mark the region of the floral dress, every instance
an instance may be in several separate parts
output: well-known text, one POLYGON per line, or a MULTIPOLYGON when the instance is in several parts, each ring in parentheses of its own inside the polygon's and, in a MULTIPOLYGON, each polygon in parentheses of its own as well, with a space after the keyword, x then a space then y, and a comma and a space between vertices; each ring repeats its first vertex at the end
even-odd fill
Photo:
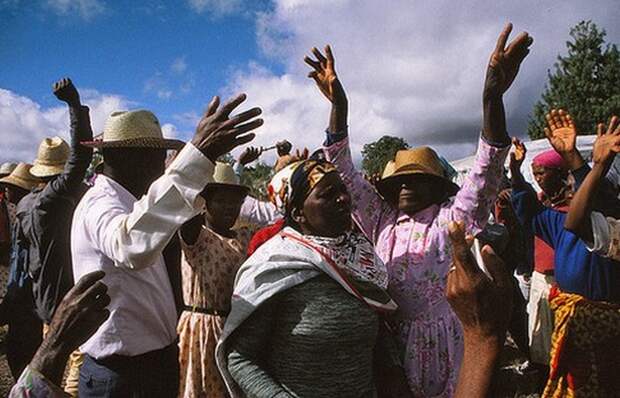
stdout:
POLYGON ((229 310, 236 272, 245 260, 247 247, 256 228, 246 227, 235 229, 236 237, 232 238, 225 237, 204 226, 203 227, 194 245, 187 245, 181 238, 183 253, 182 266, 183 296, 186 307, 180 318, 178 325, 180 356, 180 397, 227 397, 227 390, 218 370, 215 357, 215 349, 229 310))
POLYGON ((439 205, 432 205, 410 217, 387 204, 355 168, 352 160, 348 139, 344 139, 324 148, 328 160, 335 164, 351 195, 353 218, 362 231, 375 246, 376 253, 386 265, 389 278, 388 291, 399 307, 392 319, 397 339, 403 348, 403 361, 410 388, 415 396, 434 397, 451 397, 454 393, 463 353, 463 337, 461 324, 444 297, 448 271, 452 260, 452 250, 448 237, 447 228, 450 221, 463 221, 468 233, 475 235, 485 227, 497 195, 503 164, 510 147, 497 148, 480 139, 475 163, 456 196, 439 205))

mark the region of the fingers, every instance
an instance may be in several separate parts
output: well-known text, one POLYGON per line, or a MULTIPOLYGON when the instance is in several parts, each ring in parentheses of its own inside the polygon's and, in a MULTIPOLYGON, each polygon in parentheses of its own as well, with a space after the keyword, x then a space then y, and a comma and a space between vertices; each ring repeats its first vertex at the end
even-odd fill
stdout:
POLYGON ((616 130, 616 128, 618 124, 618 117, 614 115, 611 119, 609 123, 608 128, 606 134, 613 134, 614 130, 616 130))
POLYGON ((76 284, 71 290, 74 294, 80 294, 84 292, 105 276, 105 272, 101 271, 96 271, 87 274, 81 277, 79 281, 76 284))
POLYGON ((605 127, 603 123, 598 123, 597 126, 597 133, 596 131, 597 138, 600 138, 603 134, 604 136, 605 131, 605 127))
POLYGON ((472 255, 470 250, 470 246, 466 240, 465 232, 462 223, 451 222, 449 225, 449 236, 452 244, 453 254, 453 264, 456 268, 457 271, 465 272, 468 274, 472 274, 477 272, 478 268, 472 255))
POLYGON ((561 128, 563 127, 561 118, 558 110, 554 109, 551 112, 551 118, 553 119, 553 123, 556 129, 561 128))
POLYGON ((255 133, 251 133, 246 135, 237 137, 233 143, 233 148, 246 144, 250 142, 255 138, 255 133))
POLYGON ((570 127, 569 118, 566 116, 568 115, 567 112, 562 109, 560 109, 558 113, 563 127, 570 127))
POLYGON ((545 115, 545 118, 547 122, 547 124, 551 130, 555 130, 560 127, 556 126, 555 121, 552 115, 552 112, 555 110, 553 110, 551 111, 545 115))
POLYGON ((320 65, 325 65, 327 61, 327 60, 319 50, 315 47, 313 47, 311 51, 313 51, 312 52, 320 63, 322 64, 320 65))
POLYGON ((86 290, 80 297, 78 301, 78 305, 92 306, 95 308, 103 308, 110 303, 110 298, 107 294, 108 287, 101 281, 97 281, 97 282, 86 290))
POLYGON ((227 119, 234 109, 238 107, 241 103, 245 101, 247 97, 246 94, 243 93, 230 100, 224 105, 222 107, 218 112, 218 119, 227 119))
POLYGON ((310 66, 318 72, 320 72, 322 69, 321 64, 318 62, 311 59, 310 57, 306 56, 304 58, 304 62, 310 66))
POLYGON ((205 117, 207 117, 211 116, 216 112, 218 107, 219 107, 220 101, 220 100, 219 96, 214 96, 208 105, 206 110, 205 113, 205 117))
POLYGON ((510 277, 506 267, 503 261, 494 251, 491 246, 486 245, 482 248, 481 253, 482 259, 486 268, 489 272, 493 280, 499 287, 506 286, 509 282, 510 277))
POLYGON ((506 45, 507 40, 512 30, 512 23, 507 23, 499 36, 496 44, 495 53, 501 53, 503 52, 506 45))
POLYGON ((324 50, 327 58, 327 62, 333 66, 335 65, 335 63, 333 55, 330 44, 326 45, 324 50))
POLYGON ((544 131, 545 135, 548 140, 551 140, 553 137, 553 135, 550 129, 546 127, 545 126, 544 131))
POLYGON ((235 128, 231 130, 231 133, 236 136, 246 133, 255 129, 259 127, 264 123, 263 119, 257 119, 242 125, 240 125, 235 128))
POLYGON ((257 107, 248 110, 243 112, 233 117, 229 120, 222 124, 222 127, 227 128, 231 128, 238 125, 238 124, 243 123, 261 114, 262 110, 257 107))

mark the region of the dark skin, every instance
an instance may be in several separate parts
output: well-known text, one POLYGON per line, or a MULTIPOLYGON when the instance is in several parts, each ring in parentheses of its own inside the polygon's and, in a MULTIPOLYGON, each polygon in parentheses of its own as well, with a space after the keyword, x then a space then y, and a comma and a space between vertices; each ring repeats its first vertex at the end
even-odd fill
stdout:
POLYGON ((137 198, 141 198, 147 191, 151 184, 164 173, 165 168, 166 150, 153 148, 103 148, 104 165, 103 174, 119 183, 137 198))
MULTIPOLYGON (((534 40, 524 31, 506 46, 513 24, 507 24, 497 40, 496 47, 491 56, 488 64, 483 95, 483 136, 491 142, 509 145, 511 140, 507 133, 503 100, 503 96, 514 80, 522 62, 529 52, 529 47, 534 40)), ((328 132, 333 133, 345 131, 347 127, 348 109, 348 103, 345 91, 335 71, 335 61, 329 44, 323 54, 314 46, 311 51, 315 59, 307 56, 303 60, 313 69, 307 76, 313 79, 321 92, 332 104, 328 132)), ((429 190, 429 184, 418 176, 411 176, 401 188, 396 201, 399 210, 410 216, 431 205, 441 203, 449 196, 449 190, 445 184, 440 185, 442 190, 433 189, 429 190), (417 186, 418 182, 425 185, 417 186), (429 192, 433 193, 432 197, 429 192)))
POLYGON ((438 178, 430 175, 419 174, 415 175, 404 176, 398 179, 394 184, 399 188, 397 202, 398 209, 410 216, 435 204, 441 204, 447 199, 448 193, 445 182, 438 178))
POLYGON ((202 227, 207 225, 214 231, 220 235, 232 238, 236 235, 232 228, 235 224, 239 215, 241 207, 246 196, 247 190, 235 186, 215 185, 209 185, 201 194, 205 200, 206 204, 206 213, 198 215, 185 223, 181 229, 181 233, 184 241, 190 245, 196 243, 202 227))
POLYGON ((535 179, 538 184, 547 197, 555 197, 564 187, 567 174, 564 170, 549 168, 538 165, 532 165, 532 172, 535 179))
POLYGON ((294 208, 291 213, 292 218, 298 226, 300 231, 304 234, 327 237, 337 237, 347 232, 351 229, 351 198, 341 178, 335 171, 324 176, 312 190, 308 196, 304 201, 302 206, 294 208))

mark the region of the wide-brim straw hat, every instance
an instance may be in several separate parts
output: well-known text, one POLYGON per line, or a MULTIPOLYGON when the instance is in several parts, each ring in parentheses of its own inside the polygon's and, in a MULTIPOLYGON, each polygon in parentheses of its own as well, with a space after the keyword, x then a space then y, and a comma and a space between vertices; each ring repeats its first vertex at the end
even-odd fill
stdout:
POLYGON ((164 138, 159 121, 153 113, 147 110, 136 110, 132 111, 121 111, 113 112, 107 120, 102 134, 100 139, 82 142, 81 144, 89 147, 98 148, 145 148, 168 149, 179 149, 184 146, 184 142, 179 140, 164 138))
POLYGON ((70 146, 61 138, 57 136, 43 139, 39 146, 37 156, 31 169, 30 172, 33 176, 42 178, 46 177, 50 177, 61 174, 69 157, 70 151, 70 146))
POLYGON ((42 180, 32 175, 30 171, 33 166, 31 164, 23 163, 19 163, 10 175, 0 179, 0 183, 13 185, 28 191, 30 191, 38 186, 42 183, 42 180))
POLYGON ((0 178, 3 177, 7 176, 12 173, 15 168, 17 167, 17 163, 7 162, 6 162, 1 165, 0 166, 0 178))
POLYGON ((239 178, 234 171, 233 167, 227 163, 217 161, 215 165, 213 177, 213 181, 207 184, 206 187, 208 189, 220 187, 229 188, 234 188, 245 194, 249 193, 249 188, 245 186, 240 184, 239 178))
POLYGON ((377 190, 385 197, 391 190, 393 193, 396 184, 402 176, 422 175, 434 177, 440 182, 444 184, 450 196, 452 196, 458 192, 460 187, 445 176, 445 172, 441 162, 438 156, 434 150, 428 147, 419 147, 416 148, 398 151, 392 164, 388 163, 385 168, 381 179, 377 183, 377 190))

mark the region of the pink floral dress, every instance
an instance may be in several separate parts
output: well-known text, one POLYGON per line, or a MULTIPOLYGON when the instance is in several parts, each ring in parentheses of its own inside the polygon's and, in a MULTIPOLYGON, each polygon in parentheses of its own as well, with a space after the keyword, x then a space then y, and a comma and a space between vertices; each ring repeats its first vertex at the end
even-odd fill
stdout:
POLYGON ((400 307, 392 320, 396 330, 397 337, 403 348, 403 360, 411 390, 416 396, 433 397, 449 397, 453 395, 462 358, 463 344, 462 329, 458 319, 451 309, 444 295, 447 276, 452 257, 447 230, 448 223, 453 220, 463 221, 468 231, 474 235, 481 231, 486 224, 496 196, 503 166, 509 147, 497 148, 480 139, 476 160, 457 195, 440 205, 434 205, 417 213, 412 217, 393 208, 378 195, 374 189, 355 168, 352 161, 348 138, 324 148, 328 160, 335 164, 352 197, 354 219, 362 231, 375 245, 376 254, 386 263, 389 277, 388 292, 400 307))
POLYGON ((181 239, 183 252, 182 269, 184 303, 190 307, 195 307, 194 311, 186 310, 182 313, 178 325, 180 356, 180 397, 228 397, 226 387, 220 376, 215 359, 215 348, 225 322, 225 314, 229 312, 235 274, 245 260, 247 247, 255 229, 247 227, 236 229, 236 238, 224 237, 203 226, 195 245, 188 245, 181 239), (216 311, 218 315, 202 313, 199 309, 207 309, 216 311))

